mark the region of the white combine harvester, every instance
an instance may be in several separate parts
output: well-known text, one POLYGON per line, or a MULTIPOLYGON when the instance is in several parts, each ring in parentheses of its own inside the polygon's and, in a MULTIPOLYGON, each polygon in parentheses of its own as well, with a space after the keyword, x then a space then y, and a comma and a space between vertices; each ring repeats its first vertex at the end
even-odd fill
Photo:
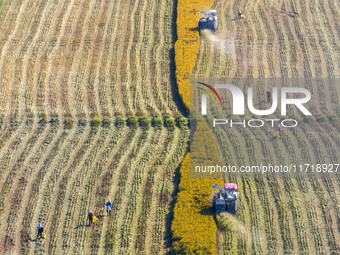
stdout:
POLYGON ((233 183, 225 183, 224 185, 224 189, 215 184, 211 185, 220 191, 213 196, 212 202, 215 213, 226 212, 232 213, 233 214, 237 214, 238 198, 237 184, 233 183))
POLYGON ((205 16, 205 17, 199 19, 198 22, 198 29, 199 31, 207 29, 214 31, 216 31, 218 26, 217 10, 210 10, 208 13, 201 11, 205 16))

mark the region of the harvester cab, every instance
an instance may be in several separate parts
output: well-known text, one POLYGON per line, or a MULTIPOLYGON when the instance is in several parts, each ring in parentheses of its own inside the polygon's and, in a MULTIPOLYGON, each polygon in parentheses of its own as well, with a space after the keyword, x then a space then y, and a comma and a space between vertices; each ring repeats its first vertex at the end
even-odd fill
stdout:
POLYGON ((201 18, 198 21, 198 29, 199 31, 207 29, 214 31, 218 30, 217 29, 217 24, 218 26, 217 19, 217 11, 215 10, 210 10, 208 13, 204 12, 200 12, 202 13, 206 16, 201 18))
POLYGON ((214 186, 212 187, 219 190, 219 192, 214 195, 212 201, 213 208, 216 214, 217 213, 224 212, 228 212, 233 214, 237 214, 238 198, 237 184, 233 183, 225 183, 223 188, 222 188, 215 184, 211 185, 214 186))

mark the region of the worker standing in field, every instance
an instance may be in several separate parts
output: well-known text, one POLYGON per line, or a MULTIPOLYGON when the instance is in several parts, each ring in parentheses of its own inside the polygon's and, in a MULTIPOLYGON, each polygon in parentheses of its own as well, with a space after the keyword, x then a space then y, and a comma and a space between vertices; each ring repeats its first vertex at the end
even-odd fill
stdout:
POLYGON ((39 238, 43 238, 43 234, 44 230, 43 224, 39 223, 38 225, 37 232, 37 237, 39 238))
POLYGON ((90 209, 88 212, 88 216, 89 226, 91 226, 93 222, 93 219, 94 215, 92 211, 90 209))
POLYGON ((242 14, 241 10, 238 9, 238 19, 242 19, 244 15, 242 14))
POLYGON ((112 207, 112 205, 111 201, 107 201, 105 205, 106 205, 106 210, 108 215, 110 215, 112 207))
POLYGON ((267 91, 267 102, 272 102, 272 91, 267 91))
POLYGON ((282 128, 280 124, 278 124, 277 129, 278 136, 281 140, 283 132, 282 128))

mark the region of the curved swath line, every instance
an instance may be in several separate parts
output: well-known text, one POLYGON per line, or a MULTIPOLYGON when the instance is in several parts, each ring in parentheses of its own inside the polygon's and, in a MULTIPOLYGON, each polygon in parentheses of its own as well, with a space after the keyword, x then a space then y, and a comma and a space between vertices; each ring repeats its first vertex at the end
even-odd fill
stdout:
POLYGON ((196 82, 207 87, 216 95, 220 103, 220 105, 222 105, 222 101, 220 96, 216 90, 210 85, 205 83, 200 82, 196 82))
POLYGON ((203 91, 208 94, 213 101, 215 105, 217 103, 216 100, 216 99, 211 91, 207 89, 202 88, 198 88, 198 89, 203 91))

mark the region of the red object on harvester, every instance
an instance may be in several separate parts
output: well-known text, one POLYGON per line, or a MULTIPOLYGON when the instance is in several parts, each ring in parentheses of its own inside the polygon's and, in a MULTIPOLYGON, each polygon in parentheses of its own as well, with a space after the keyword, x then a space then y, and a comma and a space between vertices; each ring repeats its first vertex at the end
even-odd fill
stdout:
POLYGON ((235 183, 225 183, 224 185, 224 189, 227 190, 237 190, 237 184, 235 183))

